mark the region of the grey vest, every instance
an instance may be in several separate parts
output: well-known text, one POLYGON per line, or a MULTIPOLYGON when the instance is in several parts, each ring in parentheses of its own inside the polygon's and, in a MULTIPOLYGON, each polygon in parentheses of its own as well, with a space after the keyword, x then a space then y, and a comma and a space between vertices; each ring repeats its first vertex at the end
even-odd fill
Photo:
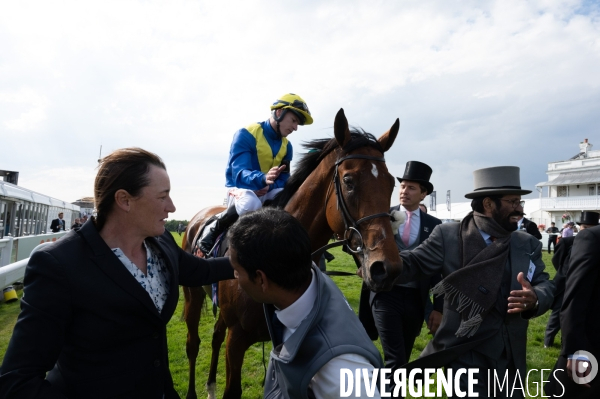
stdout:
MULTIPOLYGON (((363 356, 376 368, 383 367, 380 353, 369 338, 358 318, 339 289, 332 280, 320 272, 318 268, 313 267, 317 285, 317 298, 312 310, 295 331, 285 342, 271 351, 264 392, 264 398, 309 398, 308 386, 313 376, 327 363, 332 359, 343 354, 357 354, 363 356)), ((271 322, 274 306, 265 304, 264 308, 267 322, 271 336, 273 336, 271 322)))

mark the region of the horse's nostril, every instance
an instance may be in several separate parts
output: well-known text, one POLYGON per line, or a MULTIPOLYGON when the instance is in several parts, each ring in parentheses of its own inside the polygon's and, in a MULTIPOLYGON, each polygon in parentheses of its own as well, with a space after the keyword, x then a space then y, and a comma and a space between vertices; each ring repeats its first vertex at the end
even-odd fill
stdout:
POLYGON ((384 262, 378 261, 372 264, 370 268, 370 272, 371 276, 372 279, 381 280, 387 275, 387 273, 384 266, 384 262))

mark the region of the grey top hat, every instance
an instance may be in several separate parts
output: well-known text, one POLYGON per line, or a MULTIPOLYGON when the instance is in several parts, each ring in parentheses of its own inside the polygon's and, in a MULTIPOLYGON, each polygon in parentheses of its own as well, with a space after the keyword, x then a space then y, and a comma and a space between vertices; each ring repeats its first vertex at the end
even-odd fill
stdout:
POLYGON ((515 166, 501 166, 497 167, 493 167, 480 169, 473 172, 474 180, 474 190, 464 196, 470 199, 483 196, 498 195, 509 195, 513 194, 522 195, 528 194, 532 192, 531 190, 525 190, 521 189, 520 180, 520 168, 515 166))
POLYGON ((584 224, 589 225, 598 225, 599 223, 600 214, 598 212, 588 211, 582 211, 580 221, 577 222, 578 225, 584 224))

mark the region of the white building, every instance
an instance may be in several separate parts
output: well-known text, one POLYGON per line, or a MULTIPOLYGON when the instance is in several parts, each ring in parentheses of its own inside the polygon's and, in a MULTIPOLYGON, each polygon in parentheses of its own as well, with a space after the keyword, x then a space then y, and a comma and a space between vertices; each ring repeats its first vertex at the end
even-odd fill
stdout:
POLYGON ((579 144, 579 153, 568 160, 549 162, 547 171, 548 181, 536 184, 540 193, 540 217, 544 223, 555 222, 557 226, 562 226, 564 214, 573 221, 579 220, 582 211, 600 211, 600 150, 592 151, 592 144, 586 139, 579 144))

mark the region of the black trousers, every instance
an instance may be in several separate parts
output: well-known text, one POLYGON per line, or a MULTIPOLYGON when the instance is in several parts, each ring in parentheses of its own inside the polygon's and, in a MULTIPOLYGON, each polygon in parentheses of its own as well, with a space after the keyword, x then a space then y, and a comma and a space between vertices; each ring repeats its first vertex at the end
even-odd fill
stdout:
POLYGON ((554 251, 556 250, 557 238, 559 236, 553 235, 555 236, 550 235, 548 239, 548 243, 547 248, 549 254, 551 251, 551 245, 554 245, 554 251))
POLYGON ((419 289, 394 286, 391 291, 377 293, 373 299, 372 309, 375 325, 379 334, 384 354, 385 367, 394 370, 407 363, 411 354, 415 339, 420 333, 423 322, 424 311, 419 289))
POLYGON ((545 332, 544 345, 549 346, 553 343, 555 337, 560 330, 560 310, 562 306, 562 300, 564 293, 562 293, 557 297, 555 297, 551 310, 552 310, 548 320, 545 332))
POLYGON ((583 385, 576 384, 573 380, 569 378, 566 370, 567 358, 563 356, 559 356, 556 363, 553 371, 548 377, 548 381, 544 387, 546 395, 553 398, 570 399, 575 399, 596 398, 600 397, 600 382, 598 377, 595 377, 590 383, 591 387, 589 389, 583 385))
MULTIPOLYGON (((508 398, 523 399, 522 390, 511 390, 516 378, 517 370, 512 359, 505 350, 498 359, 494 359, 473 350, 464 353, 451 362, 446 368, 447 373, 451 368, 453 377, 459 369, 479 368, 479 374, 476 375, 477 383, 474 387, 474 392, 478 392, 478 397, 483 398, 508 398), (495 382, 495 376, 501 381, 506 374, 508 377, 508 384, 501 389, 495 382)), ((460 376, 460 381, 459 385, 462 392, 468 392, 468 375, 465 373, 460 376)), ((522 383, 526 386, 526 377, 520 375, 522 383)), ((453 396, 451 392, 446 396, 450 399, 459 396, 453 396)), ((520 383, 517 383, 516 387, 520 387, 520 383)))

